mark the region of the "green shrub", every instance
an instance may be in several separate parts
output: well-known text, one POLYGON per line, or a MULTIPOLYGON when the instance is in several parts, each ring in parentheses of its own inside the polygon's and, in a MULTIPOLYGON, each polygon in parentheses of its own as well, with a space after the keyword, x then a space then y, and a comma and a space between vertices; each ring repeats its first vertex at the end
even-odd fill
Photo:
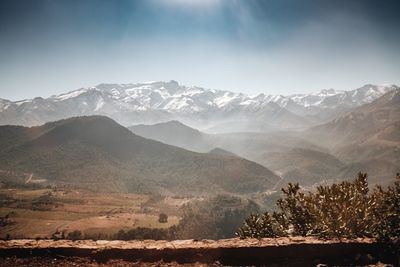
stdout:
POLYGON ((251 216, 245 220, 245 226, 240 228, 237 233, 238 235, 242 237, 259 238, 260 236, 265 237, 273 237, 284 236, 285 234, 284 228, 282 226, 279 221, 276 217, 277 213, 273 213, 272 217, 267 211, 266 213, 262 214, 249 215, 251 216))
POLYGON ((381 188, 383 187, 377 186, 372 194, 371 198, 373 201, 374 207, 372 210, 372 225, 371 230, 378 239, 381 242, 390 244, 396 246, 399 250, 400 246, 400 175, 397 173, 397 180, 394 185, 389 187, 386 191, 381 188))
POLYGON ((359 173, 358 177, 352 182, 346 181, 328 186, 318 186, 315 192, 302 193, 299 184, 289 184, 287 188, 282 189, 283 197, 277 201, 278 212, 252 215, 245 220, 244 225, 235 233, 241 238, 258 238, 284 236, 288 235, 313 236, 324 238, 344 237, 348 238, 363 237, 373 237, 383 242, 400 245, 400 178, 397 174, 397 181, 385 190, 379 186, 375 187, 371 193, 368 187, 367 174, 359 173))

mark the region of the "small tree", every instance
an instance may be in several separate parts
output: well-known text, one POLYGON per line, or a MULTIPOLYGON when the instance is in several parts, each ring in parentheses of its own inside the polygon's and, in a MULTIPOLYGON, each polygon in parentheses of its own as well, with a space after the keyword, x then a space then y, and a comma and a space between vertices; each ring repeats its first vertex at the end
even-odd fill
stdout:
POLYGON ((167 223, 168 221, 168 215, 164 213, 160 213, 159 216, 158 222, 159 221, 161 223, 167 223))

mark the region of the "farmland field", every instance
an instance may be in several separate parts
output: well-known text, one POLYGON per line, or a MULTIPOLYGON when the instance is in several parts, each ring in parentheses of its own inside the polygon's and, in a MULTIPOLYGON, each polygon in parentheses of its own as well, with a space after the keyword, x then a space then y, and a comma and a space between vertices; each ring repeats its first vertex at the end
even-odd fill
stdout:
POLYGON ((0 238, 49 238, 57 231, 66 234, 79 229, 86 236, 110 236, 121 230, 128 230, 139 227, 154 228, 166 228, 179 223, 181 206, 189 201, 189 199, 183 199, 142 194, 110 193, 96 193, 80 190, 62 189, 4 189, 0 190, 0 217, 1 221, 0 238), (158 219, 160 213, 168 214, 168 222, 160 223, 158 219))

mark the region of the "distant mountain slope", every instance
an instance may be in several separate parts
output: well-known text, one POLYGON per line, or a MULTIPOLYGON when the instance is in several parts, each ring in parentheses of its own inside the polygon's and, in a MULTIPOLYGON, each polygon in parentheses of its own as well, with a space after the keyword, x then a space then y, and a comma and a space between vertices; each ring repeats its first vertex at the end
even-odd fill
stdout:
POLYGON ((254 96, 226 91, 209 89, 193 86, 189 87, 181 85, 174 81, 167 82, 154 82, 131 84, 101 84, 94 87, 84 88, 47 98, 37 98, 18 101, 11 101, 0 98, 0 125, 10 124, 32 126, 73 116, 92 115, 106 115, 124 125, 151 124, 173 120, 178 120, 197 127, 208 128, 220 133, 230 131, 236 132, 245 130, 260 131, 265 131, 281 129, 300 129, 326 121, 346 111, 372 101, 385 93, 398 88, 394 85, 369 85, 350 91, 338 91, 331 89, 309 94, 298 94, 286 96, 261 94, 254 96), (227 123, 234 127, 226 128, 227 123))
POLYGON ((189 127, 183 124, 178 121, 171 121, 167 122, 150 125, 137 125, 128 127, 132 132, 143 137, 159 141, 168 144, 180 147, 194 151, 206 152, 208 150, 212 147, 210 143, 210 137, 196 129, 189 127))
POLYGON ((3 144, 7 143, 6 136, 13 141, 10 131, 21 137, 10 146, 3 145, 0 154, 0 169, 34 174, 59 184, 70 184, 95 190, 108 191, 151 192, 190 194, 209 194, 221 192, 236 193, 248 193, 266 190, 272 187, 279 178, 266 168, 253 162, 239 158, 229 158, 216 155, 191 152, 183 149, 140 137, 134 134, 127 129, 109 118, 100 116, 73 118, 49 123, 39 127, 30 128, 7 126, 0 126, 0 134, 3 144))
POLYGON ((396 174, 400 172, 400 165, 384 159, 370 159, 348 164, 342 169, 341 169, 337 175, 337 178, 342 179, 346 178, 353 177, 355 173, 362 171, 367 173, 369 178, 370 185, 378 184, 383 186, 387 186, 395 180, 396 174))
POLYGON ((215 148, 219 148, 228 151, 242 157, 256 159, 265 152, 286 150, 294 147, 307 148, 322 151, 325 149, 298 137, 294 134, 286 132, 260 133, 247 132, 223 134, 207 134, 177 121, 170 121, 170 122, 148 125, 140 125, 129 127, 130 130, 143 137, 148 138, 194 151, 201 152, 206 152, 215 148))
MULTIPOLYGON (((206 134, 175 121, 153 125, 139 126, 136 132, 144 137, 183 147, 190 150, 203 152, 209 147, 220 148, 215 152, 228 151, 239 156, 256 162, 274 171, 284 178, 279 185, 283 186, 288 182, 298 182, 303 185, 308 186, 325 180, 340 179, 351 179, 360 171, 370 171, 370 182, 385 184, 393 178, 400 161, 398 142, 399 123, 393 123, 368 135, 359 134, 358 138, 365 140, 357 143, 351 142, 346 145, 331 147, 331 151, 312 142, 318 143, 318 134, 308 141, 302 138, 296 133, 285 132, 267 133, 254 133, 206 134), (377 167, 372 171, 372 166, 377 167)), ((330 136, 325 138, 337 140, 336 136, 330 136)), ((325 142, 320 142, 322 146, 325 142)))
POLYGON ((263 164, 274 170, 284 178, 285 183, 289 181, 294 182, 298 182, 302 185, 311 185, 322 181, 323 180, 334 179, 339 171, 346 165, 330 154, 303 148, 294 148, 286 151, 266 153, 263 156, 263 164))
POLYGON ((237 157, 239 156, 233 153, 220 148, 215 148, 211 150, 207 153, 212 154, 224 156, 233 157, 237 157))
POLYGON ((325 124, 314 127, 306 132, 309 139, 331 148, 332 153, 341 160, 349 165, 339 174, 339 178, 359 170, 368 171, 374 174, 370 176, 374 178, 374 182, 386 182, 394 177, 396 172, 400 172, 400 90, 394 90, 384 95, 371 103, 364 105, 325 124))
MULTIPOLYGON (((309 130, 309 134, 318 138, 319 140, 331 145, 337 145, 341 143, 363 141, 376 135, 384 128, 400 120, 400 90, 394 90, 384 95, 371 103, 364 105, 325 124, 314 127, 309 130)), ((400 137, 394 141, 400 142, 400 137)), ((396 128, 397 123, 392 126, 396 128)))
POLYGON ((207 153, 228 156, 234 156, 247 158, 259 163, 276 172, 285 178, 282 182, 295 181, 299 182, 303 185, 309 185, 322 180, 335 178, 335 176, 344 165, 337 159, 322 148, 288 133, 271 133, 267 134, 247 133, 216 134, 212 135, 203 133, 178 122, 171 122, 151 125, 130 127, 130 129, 136 133, 144 137, 183 147, 187 149, 197 151, 200 149, 202 152, 207 147, 216 147, 207 153))

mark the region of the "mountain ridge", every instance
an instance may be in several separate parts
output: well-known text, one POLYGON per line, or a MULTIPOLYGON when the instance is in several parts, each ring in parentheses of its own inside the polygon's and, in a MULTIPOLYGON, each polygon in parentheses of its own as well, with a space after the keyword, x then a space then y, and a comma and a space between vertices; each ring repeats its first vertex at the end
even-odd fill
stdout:
POLYGON ((184 86, 175 81, 167 82, 153 82, 130 84, 100 84, 94 87, 82 88, 46 98, 38 97, 21 101, 0 100, 0 125, 11 124, 29 126, 40 125, 46 122, 75 116, 96 115, 105 115, 126 126, 137 124, 151 124, 174 120, 179 120, 191 126, 215 127, 222 123, 244 120, 253 121, 255 126, 261 121, 269 121, 258 130, 273 128, 303 128, 323 122, 332 118, 339 113, 372 101, 387 92, 399 88, 395 85, 366 85, 360 88, 349 91, 338 91, 330 89, 308 94, 294 94, 289 96, 260 94, 254 96, 222 90, 206 89, 195 86, 184 86))

